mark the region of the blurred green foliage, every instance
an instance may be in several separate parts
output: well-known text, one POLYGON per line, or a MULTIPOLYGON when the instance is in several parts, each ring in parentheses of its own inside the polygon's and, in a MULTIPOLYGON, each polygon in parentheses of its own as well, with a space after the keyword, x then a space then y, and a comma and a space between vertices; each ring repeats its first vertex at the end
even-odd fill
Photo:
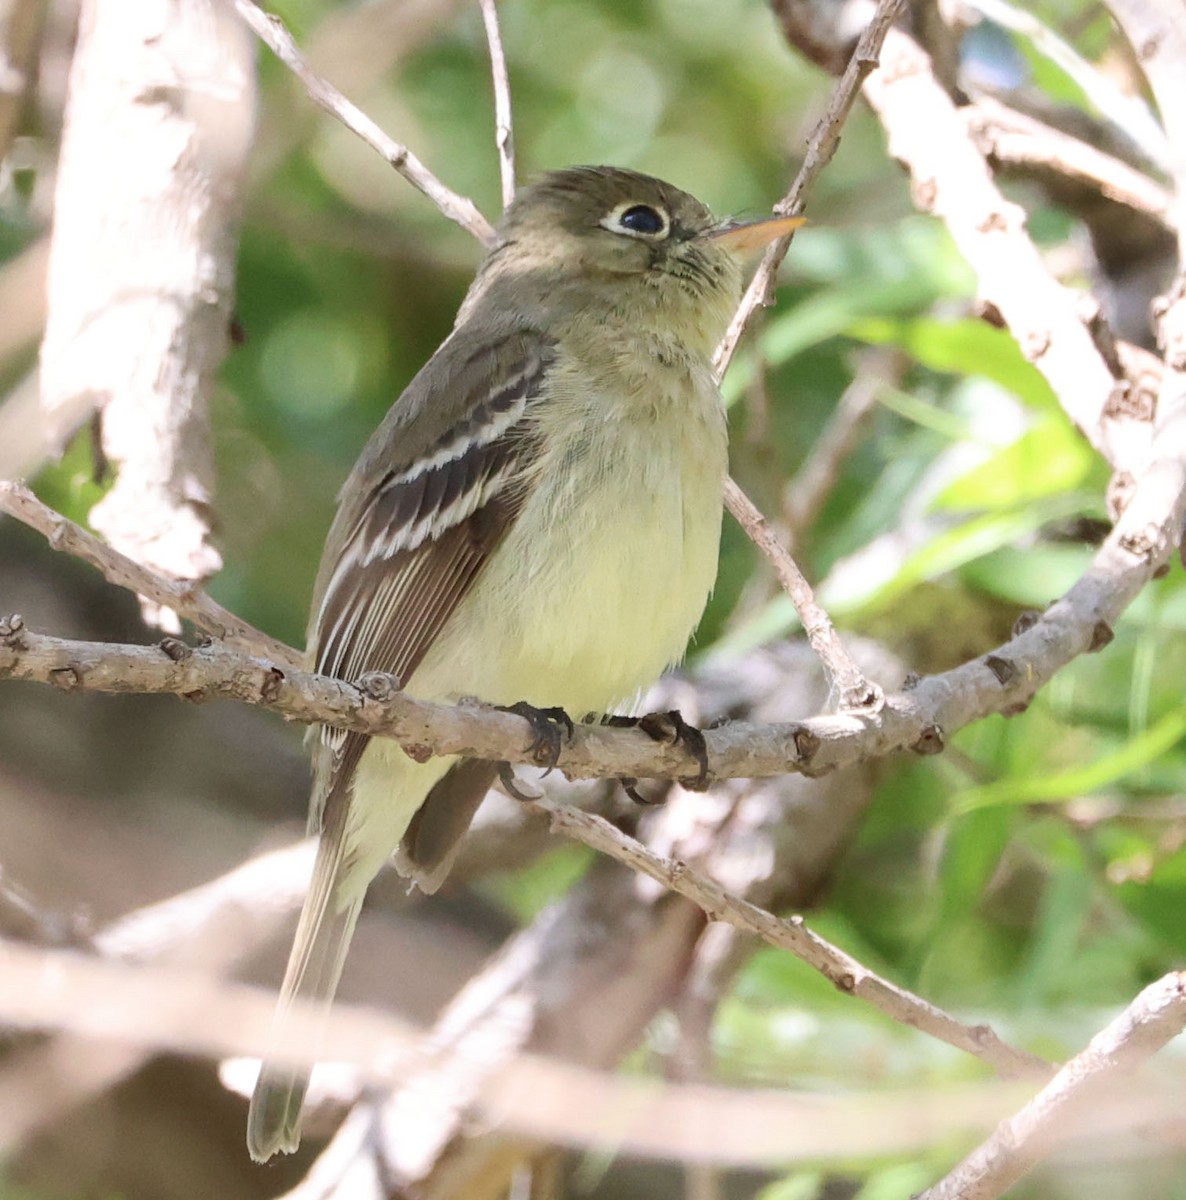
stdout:
MULTIPOLYGON (((795 241, 776 304, 726 381, 738 477, 770 509, 811 450, 865 345, 896 347, 904 361, 800 549, 841 626, 879 635, 924 672, 991 649, 1021 610, 1047 605, 1085 569, 1091 549, 1050 534, 1070 517, 1102 515, 1106 472, 1008 335, 974 316, 975 282, 939 223, 916 213, 873 119, 859 108, 807 209, 811 222, 795 241)), ((870 967, 1052 1058, 1072 1054, 1103 1018, 1186 955, 1186 641, 1186 590, 1178 569, 1143 595, 1104 653, 1075 662, 1021 717, 991 719, 957 734, 943 758, 897 762, 811 920, 870 967)), ((214 413, 221 482, 217 506, 226 567, 211 589, 220 601, 282 638, 300 644, 311 582, 337 488, 372 427, 445 334, 478 256, 478 248, 348 134, 318 114, 265 54, 262 130, 282 151, 252 181, 241 242, 237 312, 247 338, 228 359, 214 413)), ((672 178, 723 212, 761 212, 782 192, 830 83, 788 50, 761 0, 506 0, 500 5, 516 109, 520 173, 577 162, 616 162, 672 178)), ((844 997, 787 954, 757 951, 719 1012, 714 1045, 720 1076, 738 1082, 837 1089, 948 1083, 982 1075, 977 1063, 844 997)), ((475 7, 440 4, 445 13, 412 53, 361 94, 342 88, 455 188, 493 215, 499 196, 485 43, 475 7)), ((720 582, 693 653, 723 653, 795 630, 793 614, 735 527, 726 528, 720 582)), ((838 1173, 859 1182, 862 1200, 891 1200, 925 1186, 960 1149, 943 1147, 915 1162, 823 1164, 770 1184, 761 1200, 811 1200, 838 1173)), ((489 889, 514 913, 527 917, 584 868, 589 856, 571 849, 489 889)), ((50 502, 81 519, 96 495, 82 441, 38 482, 50 502)), ((1147 1196, 1138 1164, 1108 1192, 1065 1163, 1015 1196, 1147 1196)), ((1089 60, 1108 53, 1110 31, 1089 3, 1044 6, 1089 60)), ((1081 90, 1022 37, 1012 38, 1039 87, 1056 103, 1089 106, 1081 90)), ((320 0, 274 3, 299 36, 313 38, 340 6, 320 0)), ((1027 195, 1051 252, 1073 240, 1075 223, 1027 195)))

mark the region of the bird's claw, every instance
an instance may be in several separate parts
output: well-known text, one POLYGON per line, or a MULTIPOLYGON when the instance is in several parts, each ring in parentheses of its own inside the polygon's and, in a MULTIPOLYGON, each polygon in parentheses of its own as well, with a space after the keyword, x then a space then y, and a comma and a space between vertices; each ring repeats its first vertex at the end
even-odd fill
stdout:
POLYGON ((618 782, 627 796, 638 805, 646 807, 656 807, 664 803, 665 796, 652 799, 648 798, 638 791, 636 777, 618 777, 618 782))
POLYGON ((498 765, 498 775, 504 789, 516 800, 529 803, 540 799, 540 795, 532 795, 521 790, 515 781, 513 764, 501 761, 498 765))

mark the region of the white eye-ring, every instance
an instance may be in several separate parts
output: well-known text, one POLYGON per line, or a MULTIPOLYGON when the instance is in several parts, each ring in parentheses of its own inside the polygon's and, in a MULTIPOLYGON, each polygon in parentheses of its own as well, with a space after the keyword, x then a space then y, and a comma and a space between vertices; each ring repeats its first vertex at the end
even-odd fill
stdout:
POLYGON ((664 209, 650 204, 632 201, 628 201, 619 205, 599 223, 612 232, 649 240, 662 238, 670 232, 670 218, 664 209))

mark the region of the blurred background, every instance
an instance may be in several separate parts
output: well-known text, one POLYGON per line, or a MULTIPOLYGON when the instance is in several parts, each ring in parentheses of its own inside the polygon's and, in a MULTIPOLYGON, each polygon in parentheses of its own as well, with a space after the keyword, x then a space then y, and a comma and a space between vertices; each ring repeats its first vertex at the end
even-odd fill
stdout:
MULTIPOLYGON (((1108 473, 1007 334, 977 314, 974 280, 938 221, 918 214, 875 120, 859 103, 837 155, 813 193, 777 292, 727 377, 733 475, 787 536, 829 610, 884 684, 959 664, 1004 640, 1020 612, 1045 607, 1080 575, 1105 524, 1108 473), (845 438, 823 480, 813 448, 827 429, 845 438)), ((740 784, 672 802, 707 822, 724 802, 751 841, 710 844, 724 881, 763 904, 808 910, 811 925, 877 971, 1040 1055, 1060 1061, 1186 951, 1185 587, 1178 568, 1141 595, 1104 653, 1076 660, 1020 716, 991 718, 956 734, 940 757, 900 756, 836 780, 740 784)), ((221 603, 290 645, 302 645, 310 587, 338 488, 371 429, 446 333, 480 256, 476 243, 309 101, 284 67, 260 50, 261 101, 238 254, 236 339, 213 396, 216 540, 226 564, 208 589, 221 603)), ((202 884, 300 835, 308 789, 300 731, 249 707, 152 697, 72 696, 9 682, 0 688, 0 868, 4 932, 46 944, 85 945, 126 914, 202 884)), ((519 174, 581 162, 622 164, 671 179, 726 215, 763 213, 786 190, 833 80, 790 48, 762 0, 505 0, 499 6, 514 98, 519 174)), ((295 1159, 256 1168, 242 1147, 245 1100, 222 1087, 214 1063, 86 1042, 12 1035, 0 1060, 0 1198, 274 1197, 299 1184, 322 1143, 312 1136, 295 1159)), ((984 1066, 843 996, 789 955, 735 939, 722 952, 681 908, 680 953, 654 954, 649 994, 589 1061, 643 1075, 836 1094, 939 1088, 990 1078, 984 1066)), ((342 993, 428 1022, 515 932, 543 938, 544 920, 587 921, 612 888, 630 921, 640 920, 627 872, 553 838, 505 802, 493 804, 454 880, 430 901, 404 897, 394 878, 379 881, 342 993)), ((500 207, 488 56, 478 7, 453 0, 273 1, 320 71, 492 219, 500 207)), ((79 522, 102 494, 85 430, 56 462, 38 450, 35 364, 45 302, 41 283, 76 6, 44 4, 34 74, 0 169, 0 475, 21 470, 46 502, 79 522)), ((520 1154, 537 1166, 533 1195, 788 1200, 906 1197, 940 1176, 975 1139, 967 1132, 903 1152, 707 1169, 592 1147, 520 1154)), ((825 704, 788 601, 736 526, 726 521, 719 582, 673 696, 701 716, 805 717, 825 704)), ((1149 347, 1148 303, 1172 268, 1172 238, 1156 220, 1018 168, 1005 181, 1055 274, 1098 295, 1121 337, 1149 347)), ((38 632, 115 641, 152 641, 133 599, 16 522, 0 518, 0 613, 19 611, 38 632)), ((958 47, 960 77, 1151 171, 1102 117, 1089 92, 1026 34, 974 18, 958 47)), ((1020 1198, 1186 1198, 1182 1126, 1147 1137, 1099 1138, 1056 1157, 1013 1193, 1020 1198)), ((1133 59, 1099 3, 1052 0, 1028 5, 1100 78, 1139 98, 1133 59)), ((224 969, 274 988, 292 928, 279 918, 255 946, 225 948, 224 969)), ((573 793, 664 845, 676 837, 602 786, 573 793)), ((559 1029, 578 1021, 582 989, 569 977, 559 1029)), ((531 1045, 581 1059, 561 1035, 535 1032, 531 1045)), ((1181 1072, 1180 1046, 1160 1066, 1181 1072)))

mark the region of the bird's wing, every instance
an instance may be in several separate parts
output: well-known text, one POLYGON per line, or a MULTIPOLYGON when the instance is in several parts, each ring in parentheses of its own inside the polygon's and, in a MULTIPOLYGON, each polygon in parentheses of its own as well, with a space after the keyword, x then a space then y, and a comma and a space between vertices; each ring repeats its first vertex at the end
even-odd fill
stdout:
MULTIPOLYGON (((418 376, 371 441, 343 492, 344 499, 329 537, 316 592, 309 660, 317 671, 350 680, 372 671, 390 672, 407 681, 520 512, 529 484, 525 476, 537 452, 532 406, 540 396, 553 353, 543 339, 519 334, 499 339, 451 339, 434 360, 436 368, 418 376), (422 449, 410 456, 404 448, 410 443, 422 449)), ((350 830, 351 780, 369 738, 356 733, 322 728, 315 751, 310 823, 321 835, 314 870, 281 989, 272 1052, 261 1069, 248 1116, 248 1147, 256 1160, 296 1149, 307 1071, 284 1062, 288 1013, 295 1000, 329 1009, 368 881, 351 878, 350 830)), ((436 886, 494 771, 488 763, 457 763, 431 791, 453 815, 436 812, 409 846, 409 864, 427 886, 436 886)))
MULTIPOLYGON (((520 333, 498 339, 459 340, 445 345, 453 360, 419 378, 436 380, 434 391, 447 387, 448 395, 421 394, 400 400, 415 403, 417 423, 432 421, 430 438, 400 419, 400 405, 375 436, 354 476, 362 486, 343 489, 354 498, 342 506, 327 544, 311 638, 311 661, 317 672, 352 680, 374 670, 391 673, 406 683, 521 511, 527 488, 527 471, 537 452, 532 406, 540 395, 553 354, 550 345, 538 336, 520 333), (413 434, 425 448, 409 462, 400 452, 400 443, 413 434)), ((322 784, 313 797, 311 823, 318 828, 328 797, 348 783, 368 739, 363 735, 323 730, 323 747, 330 751, 330 762, 321 764, 322 784)))

